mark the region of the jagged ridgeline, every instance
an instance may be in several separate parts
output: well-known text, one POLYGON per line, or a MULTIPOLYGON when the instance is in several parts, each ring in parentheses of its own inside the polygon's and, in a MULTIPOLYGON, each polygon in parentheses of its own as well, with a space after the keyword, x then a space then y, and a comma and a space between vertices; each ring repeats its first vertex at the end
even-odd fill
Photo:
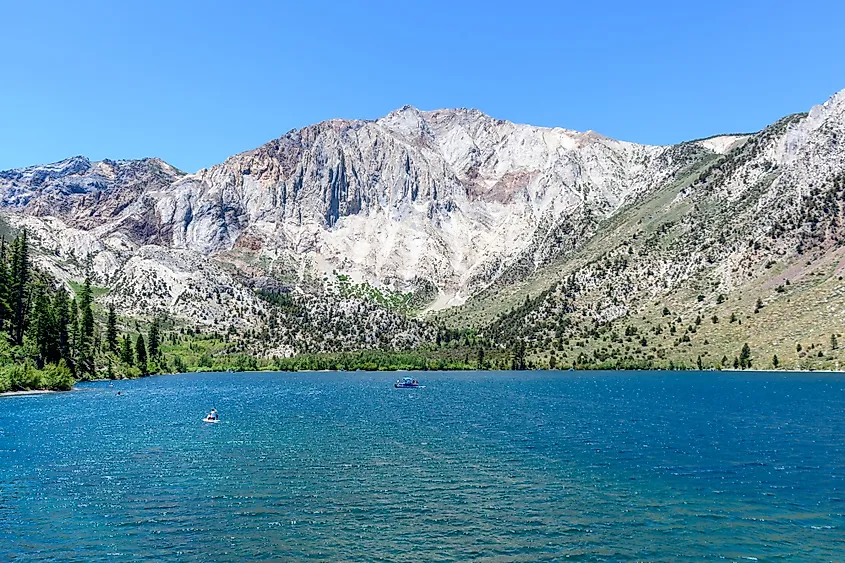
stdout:
MULTIPOLYGON (((788 116, 757 133, 721 135, 668 146, 651 146, 609 139, 596 133, 514 124, 469 109, 422 111, 407 106, 375 121, 333 120, 300 129, 192 175, 157 159, 93 162, 78 156, 53 164, 0 172, 0 213, 18 233, 27 229, 32 266, 44 275, 44 300, 51 302, 62 287, 79 310, 86 290, 92 303, 92 367, 72 354, 59 357, 75 377, 191 369, 414 367, 739 367, 838 368, 844 310, 843 179, 845 164, 845 91, 805 113, 788 116)), ((37 368, 57 358, 28 351, 26 330, 22 344, 9 340, 37 368)))

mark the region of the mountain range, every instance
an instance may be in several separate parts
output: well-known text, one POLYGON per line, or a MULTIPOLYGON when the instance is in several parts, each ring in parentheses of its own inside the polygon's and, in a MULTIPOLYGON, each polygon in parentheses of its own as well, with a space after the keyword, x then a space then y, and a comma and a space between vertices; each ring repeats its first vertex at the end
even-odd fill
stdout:
POLYGON ((845 94, 843 90, 807 113, 788 116, 757 133, 718 136, 665 147, 611 140, 597 133, 510 123, 471 109, 422 111, 408 105, 375 121, 334 119, 287 133, 267 144, 190 175, 157 158, 93 162, 84 157, 0 172, 0 214, 11 230, 26 228, 37 248, 37 263, 70 286, 89 273, 104 290, 99 302, 113 304, 126 320, 165 315, 205 330, 264 332, 265 338, 252 344, 256 353, 273 354, 380 346, 413 348, 431 340, 438 327, 469 329, 504 347, 521 340, 538 365, 613 361, 628 358, 721 364, 746 341, 767 364, 774 353, 792 366, 838 366, 837 332, 845 321, 845 213, 845 94))

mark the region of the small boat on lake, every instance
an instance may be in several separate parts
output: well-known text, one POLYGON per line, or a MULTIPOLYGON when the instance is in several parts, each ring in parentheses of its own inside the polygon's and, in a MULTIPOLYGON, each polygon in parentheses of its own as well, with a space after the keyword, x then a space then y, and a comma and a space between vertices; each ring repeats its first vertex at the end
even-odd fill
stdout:
POLYGON ((410 377, 405 377, 401 380, 397 380, 394 384, 394 388, 419 388, 420 386, 417 380, 410 377))
POLYGON ((216 423, 220 422, 216 409, 212 409, 212 411, 207 414, 203 421, 204 422, 212 423, 216 423))

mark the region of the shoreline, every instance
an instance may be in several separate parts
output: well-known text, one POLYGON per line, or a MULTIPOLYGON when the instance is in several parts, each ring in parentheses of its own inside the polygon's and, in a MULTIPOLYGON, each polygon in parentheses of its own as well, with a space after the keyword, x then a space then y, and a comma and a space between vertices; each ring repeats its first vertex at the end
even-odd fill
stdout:
POLYGON ((0 398, 7 397, 20 397, 72 392, 79 383, 93 383, 123 381, 129 381, 159 376, 185 375, 196 374, 275 373, 397 373, 429 373, 433 372, 448 373, 476 372, 527 373, 533 373, 554 372, 567 373, 571 371, 584 373, 593 372, 637 372, 648 371, 669 373, 674 372, 683 372, 716 373, 721 372, 738 373, 799 374, 844 374, 845 370, 782 369, 752 369, 746 370, 729 368, 720 370, 679 370, 657 369, 618 369, 550 370, 546 369, 524 370, 478 370, 466 369, 444 370, 409 370, 405 369, 368 371, 362 370, 248 370, 243 372, 225 371, 189 371, 172 373, 151 374, 137 378, 115 379, 101 378, 75 382, 72 389, 65 391, 48 390, 44 389, 0 392, 0 398))
POLYGON ((22 391, 9 391, 0 393, 0 397, 28 396, 40 395, 47 394, 59 393, 59 391, 47 390, 26 390, 22 391))
MULTIPOLYGON (((267 369, 236 371, 221 371, 209 370, 178 372, 161 374, 153 374, 139 378, 168 375, 208 374, 267 373, 397 373, 401 372, 410 373, 428 373, 432 372, 445 373, 479 372, 522 373, 567 372, 629 372, 633 373, 646 371, 672 373, 696 372, 701 373, 717 373, 721 372, 738 373, 781 373, 785 374, 794 373, 845 374, 845 369, 835 370, 813 369, 744 369, 724 368, 720 370, 712 369, 678 369, 672 370, 664 368, 618 369, 613 368, 601 369, 576 369, 572 370, 568 369, 536 369, 514 370, 484 369, 430 369, 426 370, 418 369, 348 370, 333 370, 329 369, 315 370, 285 370, 267 369)), ((108 379, 90 380, 91 381, 108 381, 108 379)))

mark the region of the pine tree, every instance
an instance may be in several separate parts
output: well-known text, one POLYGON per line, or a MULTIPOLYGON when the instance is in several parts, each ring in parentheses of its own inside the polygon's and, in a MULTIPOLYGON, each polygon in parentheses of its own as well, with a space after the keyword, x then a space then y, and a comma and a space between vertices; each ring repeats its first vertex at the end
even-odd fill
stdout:
POLYGON ((0 331, 4 330, 8 321, 12 319, 12 311, 10 304, 9 270, 8 268, 5 236, 0 239, 0 331))
POLYGON ((835 351, 838 347, 838 342, 836 334, 834 333, 835 334, 831 334, 830 341, 831 349, 835 351))
POLYGON ((778 368, 779 364, 779 360, 777 356, 778 355, 773 355, 772 360, 772 365, 774 368, 778 368))
POLYGON ((81 338, 81 334, 78 311, 78 307, 76 299, 70 301, 69 310, 69 321, 68 325, 69 335, 69 343, 71 362, 71 368, 76 376, 80 375, 79 361, 80 357, 81 338))
POLYGON ((134 364, 134 353, 133 353, 131 340, 129 335, 125 335, 122 340, 120 355, 120 358, 122 362, 130 366, 134 364))
POLYGON ((526 349, 526 345, 524 341, 520 339, 515 345, 512 354, 511 370, 526 370, 526 365, 525 357, 526 349))
POLYGON ((118 353, 118 344, 117 323, 114 305, 110 303, 108 311, 106 334, 105 339, 106 351, 113 353, 118 353))
POLYGON ((38 284, 35 289, 35 299, 32 314, 31 330, 37 353, 36 362, 40 370, 47 363, 58 363, 61 358, 58 345, 58 336, 56 332, 56 325, 49 297, 43 284, 38 284))
POLYGON ((135 351, 136 366, 140 369, 142 374, 146 375, 148 370, 147 359, 147 353, 143 336, 140 332, 136 340, 135 351))
POLYGON ((79 296, 79 330, 78 355, 79 373, 93 377, 95 372, 94 359, 94 320, 92 306, 92 296, 90 274, 87 274, 79 296))
POLYGON ((743 368, 743 369, 751 367, 751 353, 750 348, 746 342, 742 347, 739 359, 739 367, 743 368))
POLYGON ((147 350, 150 360, 155 361, 158 359, 160 352, 159 347, 160 343, 158 319, 154 318, 150 326, 148 335, 149 339, 147 350))
POLYGON ((481 346, 479 346, 477 354, 477 369, 481 370, 485 369, 485 361, 484 348, 481 346))
POLYGON ((13 343, 19 346, 23 344, 24 333, 26 326, 26 315, 28 307, 29 267, 27 232, 25 228, 14 241, 12 247, 10 282, 10 291, 12 314, 12 321, 11 334, 13 343))
POLYGON ((68 294, 61 286, 55 293, 52 304, 55 317, 57 344, 60 357, 64 359, 67 365, 71 366, 73 365, 70 346, 69 334, 70 316, 68 294))

